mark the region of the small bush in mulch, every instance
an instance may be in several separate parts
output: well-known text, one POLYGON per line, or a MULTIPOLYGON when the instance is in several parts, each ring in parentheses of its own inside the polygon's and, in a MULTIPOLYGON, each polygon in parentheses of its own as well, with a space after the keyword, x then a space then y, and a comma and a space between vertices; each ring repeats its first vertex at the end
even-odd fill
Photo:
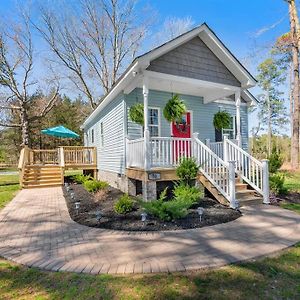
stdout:
POLYGON ((114 207, 115 212, 119 214, 125 214, 131 212, 133 209, 134 203, 130 196, 127 194, 124 195, 123 194, 115 204, 114 207))
POLYGON ((109 186, 108 185, 107 183, 103 181, 91 180, 87 180, 83 182, 83 184, 84 188, 89 192, 93 193, 98 191, 101 190, 105 189, 109 186))
POLYGON ((170 220, 163 220, 148 213, 145 223, 141 221, 141 214, 146 212, 140 205, 142 199, 135 197, 129 197, 132 201, 131 211, 120 213, 116 212, 115 208, 120 202, 120 198, 128 197, 119 190, 109 186, 94 193, 90 193, 80 184, 70 183, 70 187, 75 196, 72 200, 69 193, 64 187, 64 193, 71 218, 75 221, 85 226, 104 228, 117 230, 136 231, 149 231, 172 230, 195 228, 224 223, 234 220, 241 216, 240 212, 227 207, 210 198, 201 198, 194 201, 192 205, 186 208, 186 212, 177 219, 170 220), (200 206, 204 208, 204 213, 201 222, 196 208, 200 206), (78 210, 75 209, 75 202, 80 202, 80 206, 78 210))

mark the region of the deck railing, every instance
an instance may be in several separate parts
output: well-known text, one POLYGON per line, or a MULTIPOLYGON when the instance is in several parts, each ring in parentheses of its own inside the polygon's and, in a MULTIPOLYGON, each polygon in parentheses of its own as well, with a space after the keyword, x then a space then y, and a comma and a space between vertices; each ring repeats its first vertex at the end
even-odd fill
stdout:
POLYGON ((21 171, 26 165, 58 165, 62 167, 96 166, 96 147, 66 146, 68 147, 62 147, 55 149, 32 149, 25 147, 21 150, 19 162, 18 167, 21 171))
POLYGON ((84 147, 74 146, 71 146, 67 147, 61 147, 63 148, 64 160, 64 165, 66 166, 75 165, 96 165, 96 151, 95 147, 84 147))

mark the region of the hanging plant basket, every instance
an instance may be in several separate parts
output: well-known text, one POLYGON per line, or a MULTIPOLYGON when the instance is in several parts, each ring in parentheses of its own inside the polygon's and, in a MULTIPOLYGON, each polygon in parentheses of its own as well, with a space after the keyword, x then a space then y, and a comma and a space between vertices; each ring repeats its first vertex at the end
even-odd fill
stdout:
POLYGON ((174 122, 178 123, 182 122, 182 117, 185 113, 186 111, 186 107, 183 101, 184 100, 181 100, 178 94, 175 94, 167 103, 164 108, 163 113, 164 116, 166 120, 170 122, 174 122))
POLYGON ((218 111, 214 116, 213 123, 214 127, 218 130, 230 128, 231 122, 231 117, 229 113, 225 111, 218 111))
POLYGON ((131 120, 132 121, 142 126, 144 126, 144 107, 142 103, 137 103, 130 107, 129 112, 129 117, 131 120))

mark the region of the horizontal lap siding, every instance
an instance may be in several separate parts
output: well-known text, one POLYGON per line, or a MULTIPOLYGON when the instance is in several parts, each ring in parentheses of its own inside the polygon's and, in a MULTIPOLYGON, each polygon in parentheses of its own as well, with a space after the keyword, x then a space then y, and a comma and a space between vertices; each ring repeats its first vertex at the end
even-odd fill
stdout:
MULTIPOLYGON (((206 104, 203 103, 203 98, 189 95, 181 95, 181 97, 184 101, 188 110, 193 111, 193 132, 198 132, 201 140, 210 139, 211 141, 215 141, 215 129, 213 125, 213 118, 215 113, 222 109, 224 109, 229 112, 232 116, 236 116, 236 109, 235 105, 215 103, 214 102, 206 104)), ((163 108, 172 95, 171 93, 153 90, 149 90, 149 107, 160 107, 161 136, 166 137, 171 136, 171 129, 170 125, 163 116, 163 108)), ((241 128, 243 148, 247 150, 248 148, 248 111, 247 106, 241 105, 241 128)), ((125 102, 126 100, 127 110, 134 104, 138 102, 143 103, 142 89, 136 89, 128 95, 126 95, 125 102)), ((127 127, 127 134, 130 139, 135 139, 142 136, 142 128, 128 118, 127 127)))
POLYGON ((205 44, 198 36, 188 42, 176 48, 154 60, 150 62, 150 66, 146 69, 153 71, 174 75, 209 81, 237 86, 241 85, 239 81, 235 77, 205 44))
POLYGON ((107 105, 99 114, 95 119, 93 124, 87 129, 89 133, 89 146, 97 146, 97 151, 98 169, 102 171, 109 171, 124 174, 125 166, 125 148, 124 139, 125 135, 124 130, 124 114, 125 104, 123 95, 119 95, 119 96, 107 105), (101 147, 100 128, 100 123, 103 122, 104 142, 104 147, 101 147), (94 144, 91 143, 90 132, 93 127, 95 134, 95 140, 94 144))

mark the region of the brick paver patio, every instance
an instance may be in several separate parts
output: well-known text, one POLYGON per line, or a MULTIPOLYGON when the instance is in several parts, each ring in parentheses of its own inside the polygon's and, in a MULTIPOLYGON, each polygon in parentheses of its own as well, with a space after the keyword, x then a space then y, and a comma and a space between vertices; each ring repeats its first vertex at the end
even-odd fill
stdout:
POLYGON ((211 267, 217 267, 230 263, 250 259, 278 251, 294 244, 300 240, 300 216, 290 211, 271 206, 260 205, 242 208, 244 215, 237 220, 227 223, 198 229, 147 233, 135 232, 124 232, 85 227, 76 223, 70 219, 61 187, 40 189, 22 190, 0 213, 0 256, 24 265, 37 267, 45 270, 82 272, 94 274, 101 273, 138 273, 183 271, 211 267))

